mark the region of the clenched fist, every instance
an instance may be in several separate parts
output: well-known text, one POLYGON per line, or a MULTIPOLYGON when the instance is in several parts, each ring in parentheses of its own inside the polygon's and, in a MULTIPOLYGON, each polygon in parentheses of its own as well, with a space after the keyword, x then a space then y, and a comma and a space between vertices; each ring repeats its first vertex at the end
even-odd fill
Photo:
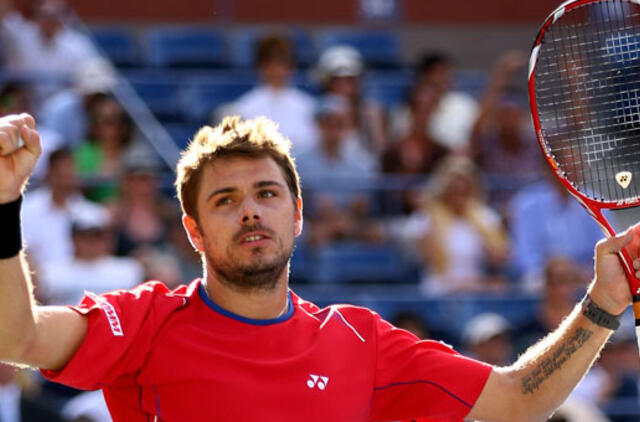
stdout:
POLYGON ((35 120, 31 115, 25 113, 18 115, 10 115, 0 118, 0 204, 13 201, 20 196, 29 177, 33 171, 36 162, 42 151, 39 135, 35 128, 35 120))

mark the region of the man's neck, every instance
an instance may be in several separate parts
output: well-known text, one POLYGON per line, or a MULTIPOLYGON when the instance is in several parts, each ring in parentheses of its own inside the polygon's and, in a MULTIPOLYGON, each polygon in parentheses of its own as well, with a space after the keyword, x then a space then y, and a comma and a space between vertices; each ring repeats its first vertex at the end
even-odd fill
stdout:
POLYGON ((279 281, 273 289, 266 291, 243 291, 231 288, 218 280, 214 276, 206 275, 203 280, 205 290, 210 299, 222 308, 237 315, 247 318, 254 319, 274 319, 286 314, 288 307, 288 281, 285 276, 284 279, 279 281))

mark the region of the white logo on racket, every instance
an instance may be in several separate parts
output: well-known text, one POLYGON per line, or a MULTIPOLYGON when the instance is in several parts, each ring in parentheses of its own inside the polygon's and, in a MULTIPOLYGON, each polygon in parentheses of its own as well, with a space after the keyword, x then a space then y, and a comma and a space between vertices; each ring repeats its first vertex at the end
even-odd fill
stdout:
POLYGON ((618 184, 624 189, 626 189, 629 185, 632 179, 632 173, 628 171, 622 171, 617 173, 615 177, 618 184))

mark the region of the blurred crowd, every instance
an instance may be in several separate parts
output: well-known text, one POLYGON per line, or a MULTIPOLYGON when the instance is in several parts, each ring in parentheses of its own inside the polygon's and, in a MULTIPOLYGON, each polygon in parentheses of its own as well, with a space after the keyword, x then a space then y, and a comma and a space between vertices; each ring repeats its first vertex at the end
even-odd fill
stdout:
MULTIPOLYGON (((553 328, 569 313, 591 279, 593 246, 603 236, 597 226, 556 180, 543 161, 529 117, 525 87, 526 57, 521 51, 508 51, 496 59, 479 96, 455 90, 456 60, 446 52, 426 52, 412 68, 412 85, 401 103, 388 107, 365 95, 361 80, 369 69, 359 50, 343 44, 321 51, 309 72, 316 85, 313 95, 294 84, 295 53, 289 38, 269 33, 255 44, 255 64, 260 83, 238 98, 211 111, 211 120, 201 124, 215 124, 227 113, 249 118, 265 115, 275 121, 290 140, 304 189, 305 230, 294 255, 292 279, 297 283, 414 283, 425 298, 446 298, 463 294, 507 298, 514 292, 531 294, 539 301, 535 315, 518 325, 496 313, 481 313, 467 322, 461 336, 455 337, 443 327, 429 327, 421 314, 400 311, 392 321, 423 339, 445 339, 470 354, 491 364, 504 365, 553 328), (389 271, 379 271, 363 281, 356 272, 341 278, 339 268, 332 268, 333 280, 322 276, 318 260, 346 247, 373 269, 384 264, 385 256, 400 256, 389 271), (371 250, 389 253, 367 255, 371 250)), ((23 230, 38 300, 45 304, 74 304, 88 291, 96 293, 133 286, 145 280, 158 279, 173 287, 199 277, 202 263, 185 236, 171 184, 173 175, 112 92, 119 78, 117 69, 100 55, 88 37, 68 25, 68 9, 61 0, 36 1, 31 18, 26 18, 6 1, 0 1, 3 71, 6 75, 0 87, 0 115, 25 112, 35 114, 44 149, 23 205, 23 230), (15 75, 49 71, 54 76, 29 83, 15 75)), ((98 395, 85 395, 40 382, 39 377, 0 365, 0 421, 99 421, 108 420, 98 395)), ((600 360, 571 397, 572 402, 596 404, 608 412, 614 422, 637 420, 617 413, 609 405, 613 399, 625 400, 637 409, 640 368, 632 330, 625 326, 615 335, 600 360)), ((608 420, 595 409, 590 416, 572 416, 569 408, 564 420, 608 420)))

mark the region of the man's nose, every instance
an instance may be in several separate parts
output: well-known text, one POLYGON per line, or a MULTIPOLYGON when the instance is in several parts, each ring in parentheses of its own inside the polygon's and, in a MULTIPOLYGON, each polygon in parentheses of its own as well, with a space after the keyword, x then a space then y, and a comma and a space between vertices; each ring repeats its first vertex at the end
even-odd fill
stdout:
POLYGON ((261 220, 259 206, 252 199, 248 199, 243 202, 241 218, 241 223, 245 224, 249 223, 250 224, 261 220))

